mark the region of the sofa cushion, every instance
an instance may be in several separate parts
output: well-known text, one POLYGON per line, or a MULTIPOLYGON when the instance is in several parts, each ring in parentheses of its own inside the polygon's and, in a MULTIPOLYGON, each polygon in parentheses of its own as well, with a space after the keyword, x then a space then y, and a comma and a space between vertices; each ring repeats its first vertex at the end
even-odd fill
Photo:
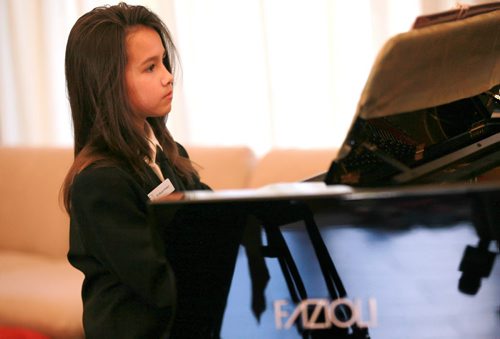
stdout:
POLYGON ((2 200, 0 206, 0 249, 23 251, 61 257, 66 255, 68 247, 69 219, 58 203, 58 197, 63 179, 72 162, 72 150, 68 148, 9 148, 1 147, 0 152, 0 192, 2 192, 2 200))
POLYGON ((336 156, 338 151, 337 149, 273 149, 263 156, 258 163, 249 182, 248 187, 255 188, 267 185, 273 183, 292 182, 301 181, 310 178, 328 171, 330 165, 332 161, 336 156))
POLYGON ((23 328, 42 333, 52 338, 83 338, 81 289, 83 274, 75 269, 64 259, 51 258, 43 256, 11 251, 0 251, 0 326, 23 328))

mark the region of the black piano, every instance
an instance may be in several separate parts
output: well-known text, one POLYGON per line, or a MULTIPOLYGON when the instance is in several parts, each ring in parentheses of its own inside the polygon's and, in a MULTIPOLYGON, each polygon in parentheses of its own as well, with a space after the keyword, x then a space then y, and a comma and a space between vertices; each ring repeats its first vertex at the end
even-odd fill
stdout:
MULTIPOLYGON (((308 297, 302 278, 280 229, 284 225, 302 222, 312 243, 331 301, 348 296, 317 225, 355 223, 361 214, 377 228, 377 221, 382 219, 389 225, 392 216, 397 214, 399 227, 420 223, 430 226, 448 224, 461 220, 471 220, 477 234, 477 246, 466 246, 459 269, 462 273, 458 288, 465 294, 473 295, 478 292, 482 280, 488 277, 498 253, 500 238, 500 11, 497 3, 483 11, 457 11, 441 16, 418 18, 416 27, 389 40, 378 55, 361 96, 355 117, 338 155, 324 174, 306 181, 319 181, 323 186, 308 182, 290 185, 290 189, 268 190, 244 190, 240 192, 189 192, 151 203, 151 220, 163 230, 169 256, 187 285, 200 277, 215 289, 220 285, 210 274, 221 271, 217 261, 224 262, 224 288, 217 290, 220 294, 217 315, 205 321, 215 333, 219 332, 232 273, 236 250, 234 243, 244 241, 243 220, 250 215, 262 223, 268 243, 261 251, 264 256, 277 258, 287 285, 292 302, 299 304, 308 297), (200 218, 200 230, 182 229, 185 218, 191 221, 200 218), (196 259, 192 259, 190 248, 195 248, 196 259), (418 213, 424 205, 427 213, 418 213)), ((302 338, 369 338, 368 330, 353 324, 340 328, 335 326, 317 331, 305 328, 299 321, 296 325, 302 338)), ((340 306, 334 311, 339 319, 350 319, 349 308, 340 306)), ((195 288, 197 292, 207 293, 202 281, 195 288)), ((198 310, 210 307, 205 303, 198 310)))

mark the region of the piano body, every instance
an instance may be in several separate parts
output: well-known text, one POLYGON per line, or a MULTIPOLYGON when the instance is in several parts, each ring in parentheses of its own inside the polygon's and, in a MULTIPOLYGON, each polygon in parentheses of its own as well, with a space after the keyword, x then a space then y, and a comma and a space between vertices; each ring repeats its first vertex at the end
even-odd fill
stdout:
MULTIPOLYGON (((198 263, 191 260, 190 247, 218 256, 229 230, 235 240, 242 234, 241 226, 229 222, 251 214, 263 223, 268 242, 266 247, 279 261, 292 300, 296 303, 307 298, 307 292, 280 230, 282 225, 303 221, 314 248, 331 300, 347 297, 346 292, 316 224, 324 212, 336 219, 342 213, 354 216, 360 206, 387 219, 386 208, 410 210, 422 199, 428 204, 445 206, 450 212, 445 218, 451 219, 460 214, 454 207, 456 202, 470 208, 479 239, 478 247, 467 246, 460 268, 463 273, 459 286, 464 293, 475 294, 479 288, 482 278, 487 277, 498 253, 488 250, 492 241, 500 241, 500 178, 494 175, 500 166, 500 12, 499 2, 493 9, 466 18, 413 29, 389 40, 378 55, 361 96, 354 120, 338 155, 324 175, 311 179, 327 183, 316 189, 298 189, 295 183, 290 191, 272 191, 184 192, 150 204, 151 221, 163 231, 166 245, 171 248, 168 258, 177 263, 188 260, 191 266, 183 264, 185 275, 199 277, 197 270, 209 277, 211 273, 205 266, 216 265, 216 260, 198 263), (197 218, 212 220, 209 231, 200 221, 201 232, 183 229, 183 218, 197 218), (484 178, 493 178, 491 184, 484 178)), ((334 338, 369 338, 368 331, 354 325, 348 330, 333 331, 334 338)), ((302 337, 332 337, 332 332, 305 331, 298 325, 302 337)), ((411 214, 411 222, 432 221, 435 215, 411 214)), ((186 278, 184 282, 187 286, 196 279, 186 278)), ((221 315, 226 304, 222 299, 221 315)), ((215 326, 220 330, 221 317, 215 326)), ((257 283, 256 290, 266 287, 257 283)), ((219 258, 229 257, 224 252, 219 258)))

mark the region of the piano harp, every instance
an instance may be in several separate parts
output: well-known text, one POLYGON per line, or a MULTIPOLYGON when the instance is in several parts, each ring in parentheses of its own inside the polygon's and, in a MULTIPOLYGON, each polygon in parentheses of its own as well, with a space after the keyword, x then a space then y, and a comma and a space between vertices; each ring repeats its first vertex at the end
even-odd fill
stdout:
POLYGON ((341 156, 333 161, 325 180, 326 184, 341 184, 362 187, 396 186, 408 184, 426 184, 481 180, 481 175, 500 166, 500 85, 473 97, 458 100, 450 103, 406 113, 370 119, 357 119, 353 125, 340 152, 341 156))

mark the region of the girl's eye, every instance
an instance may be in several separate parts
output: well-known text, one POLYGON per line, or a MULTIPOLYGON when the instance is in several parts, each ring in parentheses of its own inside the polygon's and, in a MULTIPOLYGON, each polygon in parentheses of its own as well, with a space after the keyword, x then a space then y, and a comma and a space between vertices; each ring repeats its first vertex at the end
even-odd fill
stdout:
POLYGON ((155 66, 155 64, 151 64, 146 70, 148 72, 152 72, 154 70, 155 66))

